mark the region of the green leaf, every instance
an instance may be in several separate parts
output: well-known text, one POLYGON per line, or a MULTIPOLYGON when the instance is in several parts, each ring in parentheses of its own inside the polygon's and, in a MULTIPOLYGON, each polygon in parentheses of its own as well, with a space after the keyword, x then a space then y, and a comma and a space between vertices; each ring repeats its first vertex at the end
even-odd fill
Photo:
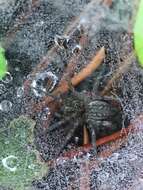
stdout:
POLYGON ((139 61, 142 67, 143 65, 143 0, 140 0, 139 9, 137 15, 136 22, 134 28, 134 41, 136 53, 138 57, 139 61))
POLYGON ((44 167, 44 164, 40 162, 37 158, 37 152, 34 146, 33 139, 33 131, 35 124, 35 122, 23 116, 19 117, 19 118, 12 121, 6 131, 0 133, 0 185, 13 188, 15 190, 26 190, 30 185, 33 179, 41 178, 45 173, 46 171, 46 167, 44 167))
POLYGON ((0 46, 0 79, 2 79, 5 75, 7 71, 7 61, 4 54, 5 54, 5 50, 0 46))

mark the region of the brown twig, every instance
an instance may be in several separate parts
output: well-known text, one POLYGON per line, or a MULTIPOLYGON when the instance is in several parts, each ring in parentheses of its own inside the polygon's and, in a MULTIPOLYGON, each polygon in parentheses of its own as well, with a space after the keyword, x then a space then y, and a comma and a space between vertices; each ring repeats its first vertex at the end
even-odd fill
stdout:
MULTIPOLYGON (((105 51, 104 47, 102 47, 93 58, 89 64, 84 68, 76 75, 71 79, 71 83, 74 87, 76 86, 85 79, 93 73, 100 65, 104 59, 105 57, 105 51)), ((56 95, 67 92, 69 90, 69 86, 67 81, 63 81, 63 83, 55 90, 53 90, 55 91, 51 94, 55 96, 56 95)))
POLYGON ((90 143, 89 140, 89 135, 86 127, 84 125, 83 132, 83 146, 88 145, 90 143))
MULTIPOLYGON (((118 137, 119 138, 111 139, 109 137, 110 141, 101 140, 97 140, 96 143, 98 147, 102 145, 108 144, 108 149, 102 151, 98 153, 98 158, 106 158, 110 156, 116 151, 126 142, 127 138, 125 135, 120 136, 120 131, 118 137), (111 142, 113 143, 110 143, 111 142)), ((84 146, 77 148, 79 149, 69 151, 65 153, 58 158, 58 160, 61 164, 60 160, 64 160, 67 161, 74 158, 75 157, 80 157, 84 154, 88 152, 89 152, 92 147, 90 143, 89 145, 84 146)), ((92 168, 98 166, 99 162, 99 161, 96 157, 92 160, 93 161, 89 160, 89 166, 92 168)), ((54 167, 53 166, 53 165, 56 161, 54 160, 49 162, 48 162, 50 166, 54 167)), ((129 132, 132 127, 132 132, 133 130, 132 125, 130 125, 127 130, 129 132)), ((105 136, 104 138, 106 138, 105 136)))
MULTIPOLYGON (((127 128, 125 128, 126 132, 126 133, 122 134, 124 133, 121 134, 121 130, 111 135, 107 136, 104 137, 96 141, 97 148, 98 147, 110 143, 109 147, 110 147, 110 149, 108 148, 107 150, 100 152, 98 156, 101 157, 105 157, 105 158, 109 156, 114 152, 120 148, 122 144, 124 144, 127 140, 128 136, 127 138, 126 134, 135 133, 140 133, 140 131, 143 131, 141 127, 143 123, 143 116, 141 113, 135 120, 131 122, 127 128)), ((68 152, 63 155, 63 157, 67 159, 67 160, 70 159, 75 158, 73 157, 82 155, 83 152, 88 152, 90 150, 91 146, 91 144, 81 147, 79 147, 78 150, 73 150, 68 152)), ((60 158, 63 159, 62 157, 60 158)))

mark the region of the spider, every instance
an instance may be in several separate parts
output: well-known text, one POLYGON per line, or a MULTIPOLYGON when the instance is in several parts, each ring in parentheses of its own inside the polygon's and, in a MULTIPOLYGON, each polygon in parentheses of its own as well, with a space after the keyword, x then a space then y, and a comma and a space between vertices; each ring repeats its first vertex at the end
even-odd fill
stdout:
POLYGON ((83 128, 86 127, 95 156, 97 153, 96 140, 105 136, 110 135, 115 132, 120 130, 121 128, 122 112, 120 108, 119 102, 108 97, 103 97, 93 94, 85 92, 77 92, 72 90, 65 95, 61 95, 59 99, 60 103, 60 107, 58 111, 55 112, 48 128, 41 133, 41 130, 37 122, 37 127, 38 131, 37 136, 37 142, 43 156, 45 160, 51 160, 59 157, 59 155, 65 151, 78 146, 83 145, 83 128))
MULTIPOLYGON (((118 102, 106 97, 96 96, 97 93, 89 94, 83 92, 79 93, 74 90, 71 84, 66 81, 63 76, 59 82, 54 75, 45 68, 48 66, 46 60, 41 69, 44 74, 36 74, 30 82, 30 87, 35 88, 31 90, 37 95, 36 102, 32 105, 28 101, 29 110, 35 110, 36 114, 35 118, 37 119, 36 138, 38 148, 45 160, 51 160, 58 157, 64 150, 69 149, 70 146, 76 146, 83 145, 83 127, 87 128, 89 134, 90 140, 94 150, 95 154, 97 153, 96 146, 96 139, 103 137, 116 131, 120 130, 121 126, 121 120, 122 116, 121 112, 120 107, 118 102), (61 89, 62 93, 58 93, 58 88, 56 83, 59 83, 58 86, 63 86, 65 90, 61 89), (68 94, 68 89, 71 89, 68 94), (45 96, 45 98, 42 97, 45 96)), ((103 49, 102 48, 100 58, 102 62, 104 56, 103 49)), ((69 73, 72 73, 71 69, 67 69, 67 73, 64 72, 65 77, 69 73)), ((80 38, 84 38, 82 30, 80 38)), ((70 68, 72 65, 68 64, 67 68, 70 68)), ((30 93, 26 93, 29 97, 30 93)), ((76 33, 75 30, 72 34, 76 33)), ((33 100, 33 94, 31 98, 33 100)), ((74 86, 78 84, 77 82, 74 86)), ((71 35, 72 38, 74 35, 71 35)), ((74 67, 71 68, 74 70, 74 67)), ((92 63, 95 61, 91 61, 92 63)))
MULTIPOLYGON (((34 94, 38 89, 38 96, 36 100, 32 101, 27 104, 37 120, 36 135, 36 143, 40 152, 42 156, 45 160, 51 160, 58 157, 62 153, 67 149, 71 147, 76 146, 83 145, 83 127, 87 128, 92 146, 95 153, 97 155, 96 143, 96 139, 98 139, 121 129, 122 128, 121 124, 122 114, 119 103, 111 98, 108 97, 98 96, 96 92, 90 94, 83 91, 80 93, 76 92, 72 87, 71 84, 67 84, 67 79, 62 76, 60 80, 55 79, 54 75, 48 69, 48 65, 51 65, 47 56, 47 59, 43 60, 37 67, 32 74, 32 79, 26 81, 25 84, 26 94, 29 97, 30 93, 27 89, 32 86, 34 94), (38 79, 38 81, 33 83, 34 79, 38 79), (45 74, 36 75, 43 72, 45 74), (70 89, 70 92, 66 92, 70 89)), ((55 53, 57 49, 63 50, 64 48, 67 52, 68 46, 74 47, 75 42, 79 44, 85 40, 81 41, 81 38, 85 39, 83 28, 80 28, 81 32, 79 32, 79 28, 75 28, 75 29, 71 34, 71 39, 69 44, 69 39, 56 37, 56 46, 52 48, 49 54, 52 55, 48 57, 56 56, 55 53), (79 35, 76 40, 74 33, 78 33, 75 31, 77 30, 79 35)), ((65 76, 71 77, 71 82, 73 86, 77 85, 93 72, 97 66, 92 67, 91 72, 88 66, 87 73, 90 73, 85 77, 81 77, 82 80, 77 80, 77 76, 73 76, 75 65, 78 61, 78 59, 72 60, 73 55, 71 58, 71 64, 67 64, 67 68, 63 74, 65 76)), ((104 49, 101 48, 98 58, 98 60, 95 56, 91 62, 93 65, 97 61, 98 63, 103 61, 104 57, 104 49)), ((29 98, 33 99, 33 96, 29 98)), ((85 73, 81 71, 82 74, 85 73)), ((82 75, 79 73, 80 77, 82 75)))

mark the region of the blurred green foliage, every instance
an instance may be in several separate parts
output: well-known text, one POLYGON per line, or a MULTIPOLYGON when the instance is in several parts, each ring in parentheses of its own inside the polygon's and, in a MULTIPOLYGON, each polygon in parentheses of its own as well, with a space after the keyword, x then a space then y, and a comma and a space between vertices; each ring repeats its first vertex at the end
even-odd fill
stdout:
POLYGON ((4 54, 5 54, 5 50, 0 46, 0 79, 2 79, 5 75, 7 71, 7 61, 4 54))
POLYGON ((37 154, 36 150, 34 146, 33 137, 33 131, 35 124, 36 123, 32 120, 27 118, 27 117, 22 116, 17 119, 14 119, 10 124, 6 130, 0 133, 0 160, 1 158, 0 165, 0 185, 13 188, 15 190, 27 190, 30 185, 33 179, 38 179, 36 178, 40 177, 45 174, 45 173, 44 164, 40 162, 37 158, 37 154))
POLYGON ((137 14, 136 21, 134 29, 134 38, 135 48, 139 61, 140 65, 143 66, 143 0, 141 0, 139 5, 139 9, 137 14))

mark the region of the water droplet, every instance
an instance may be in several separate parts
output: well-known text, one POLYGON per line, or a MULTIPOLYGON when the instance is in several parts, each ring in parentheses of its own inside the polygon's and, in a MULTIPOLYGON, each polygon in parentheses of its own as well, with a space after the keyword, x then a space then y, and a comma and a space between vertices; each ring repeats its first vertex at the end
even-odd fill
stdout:
POLYGON ((3 76, 2 82, 8 84, 6 83, 10 83, 13 79, 12 75, 11 75, 8 71, 4 77, 3 76))
POLYGON ((80 53, 81 49, 81 46, 80 45, 76 45, 72 50, 73 55, 74 54, 76 54, 80 53))
POLYGON ((75 143, 78 144, 79 142, 79 137, 75 137, 75 143))
POLYGON ((44 108, 44 109, 41 114, 41 120, 45 121, 48 120, 51 113, 48 107, 44 108))
POLYGON ((17 97, 20 98, 23 96, 24 92, 24 88, 23 87, 19 87, 17 90, 17 97))
POLYGON ((12 172, 15 172, 17 168, 18 164, 18 158, 12 155, 11 155, 7 157, 3 159, 2 158, 2 163, 5 168, 12 172))
POLYGON ((38 84, 36 80, 33 80, 32 85, 31 84, 32 90, 33 92, 36 97, 42 97, 46 95, 46 91, 43 87, 42 89, 42 85, 40 88, 39 82, 41 81, 38 81, 38 84))
POLYGON ((109 177, 109 173, 105 172, 100 172, 98 176, 98 180, 101 181, 102 181, 102 183, 106 182, 107 181, 109 177))
POLYGON ((132 162, 133 162, 138 159, 138 156, 134 154, 129 154, 128 157, 129 161, 132 162))
POLYGON ((10 111, 12 107, 12 103, 11 102, 7 100, 3 100, 0 104, 0 110, 4 112, 9 112, 10 111))
POLYGON ((8 141, 3 142, 6 144, 9 144, 11 142, 7 140, 8 141))
POLYGON ((20 71, 20 68, 19 67, 15 67, 15 71, 18 72, 20 71))
POLYGON ((32 86, 33 93, 34 91, 35 96, 40 97, 42 97, 46 95, 46 93, 51 92, 54 88, 56 85, 58 81, 58 77, 56 75, 49 71, 47 73, 46 71, 37 75, 35 81, 34 79, 31 86, 32 86))
POLYGON ((40 21, 40 25, 44 25, 44 21, 40 21))
POLYGON ((35 169, 35 165, 33 164, 32 164, 28 166, 29 169, 34 170, 35 169))
POLYGON ((6 92, 6 88, 4 84, 0 84, 0 95, 4 94, 6 92))

